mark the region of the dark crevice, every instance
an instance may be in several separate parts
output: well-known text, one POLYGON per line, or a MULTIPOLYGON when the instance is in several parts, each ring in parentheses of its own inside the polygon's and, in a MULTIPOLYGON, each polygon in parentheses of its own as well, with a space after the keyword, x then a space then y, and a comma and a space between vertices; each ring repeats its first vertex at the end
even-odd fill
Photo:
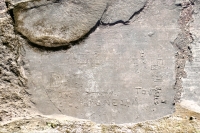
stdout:
POLYGON ((61 3, 62 0, 56 0, 52 3, 61 3))
POLYGON ((14 24, 15 22, 14 15, 13 10, 14 9, 10 9, 8 12, 10 15, 13 21, 14 24))
POLYGON ((179 6, 181 7, 183 5, 180 3, 174 5, 179 6))
POLYGON ((102 18, 106 11, 107 11, 109 7, 108 3, 106 7, 106 8, 103 13, 100 19, 100 21, 101 25, 106 26, 107 25, 111 26, 121 23, 125 25, 127 25, 129 23, 129 19, 128 21, 119 20, 113 23, 105 23, 101 21, 102 18))
POLYGON ((13 9, 10 9, 10 3, 9 2, 5 2, 6 6, 7 10, 8 9, 7 13, 9 14, 15 24, 15 22, 14 16, 13 9))
POLYGON ((15 24, 14 16, 13 9, 8 8, 10 7, 10 3, 9 2, 5 2, 5 4, 8 10, 7 13, 9 14, 15 24))
POLYGON ((106 25, 112 26, 120 23, 126 25, 128 25, 131 19, 135 16, 140 14, 146 6, 146 3, 141 9, 133 13, 133 14, 127 21, 119 20, 113 23, 103 23, 101 20, 101 24, 105 26, 106 25))
POLYGON ((9 8, 9 3, 7 2, 5 2, 7 9, 9 8))
POLYGON ((120 23, 126 25, 130 24, 129 23, 129 21, 117 20, 119 21, 117 21, 113 23, 105 23, 101 22, 101 25, 106 26, 107 25, 112 26, 120 23))
POLYGON ((3 42, 2 45, 7 46, 10 44, 7 42, 3 42))
POLYGON ((137 11, 130 17, 128 21, 129 21, 135 16, 140 14, 146 6, 146 3, 141 9, 137 11))

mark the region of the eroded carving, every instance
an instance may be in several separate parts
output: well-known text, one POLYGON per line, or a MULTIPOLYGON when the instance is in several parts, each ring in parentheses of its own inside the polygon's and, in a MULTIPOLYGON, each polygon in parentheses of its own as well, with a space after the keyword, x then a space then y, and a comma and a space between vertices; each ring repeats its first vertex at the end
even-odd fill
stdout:
MULTIPOLYGON (((157 117, 164 114, 168 114, 171 110, 175 91, 173 90, 174 76, 174 65, 173 47, 167 44, 164 48, 160 49, 161 45, 153 43, 148 43, 149 36, 145 36, 150 31, 130 25, 128 26, 123 26, 123 32, 116 30, 111 27, 107 29, 102 29, 96 32, 81 45, 75 46, 66 51, 61 51, 44 54, 35 52, 26 46, 27 53, 26 58, 30 65, 30 69, 29 80, 34 82, 34 85, 29 83, 29 88, 35 88, 35 90, 30 92, 34 98, 37 94, 38 96, 44 88, 48 93, 50 99, 63 114, 80 118, 90 119, 94 121, 107 123, 114 122, 118 123, 135 122, 157 117), (101 32, 105 32, 111 36, 102 36, 101 32), (136 39, 142 37, 143 41, 136 39), (121 41, 121 36, 126 39, 121 41), (37 60, 41 61, 36 65, 37 60), (153 115, 154 113, 158 113, 158 115, 153 115), (163 101, 167 98, 167 102, 163 101), (161 110, 165 108, 165 112, 161 110), (127 36, 128 33, 132 36, 127 36)), ((36 105, 40 111, 46 114, 54 113, 55 111, 51 108, 43 110, 47 104, 43 105, 39 99, 35 99, 36 105)), ((165 34, 164 30, 161 34, 165 34)))

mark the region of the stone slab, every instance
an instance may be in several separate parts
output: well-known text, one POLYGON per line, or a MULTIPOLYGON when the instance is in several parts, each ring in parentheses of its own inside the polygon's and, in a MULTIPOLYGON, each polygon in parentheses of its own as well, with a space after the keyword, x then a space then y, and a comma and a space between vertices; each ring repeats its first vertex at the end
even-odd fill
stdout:
POLYGON ((66 51, 49 52, 36 52, 26 46, 26 60, 30 72, 28 78, 31 97, 36 106, 42 113, 47 114, 61 113, 78 118, 89 119, 101 123, 109 123, 113 122, 118 123, 125 123, 142 121, 157 118, 170 113, 173 111, 173 101, 175 93, 173 89, 173 85, 175 81, 174 54, 174 50, 168 39, 165 35, 166 31, 159 29, 150 29, 146 27, 141 28, 133 25, 125 26, 121 26, 99 29, 82 43, 73 47, 66 51), (155 32, 153 36, 149 34, 153 31, 155 32), (159 36, 159 43, 156 42, 159 36))
POLYGON ((171 114, 174 110, 174 99, 176 91, 174 90, 175 78, 175 50, 171 43, 177 36, 179 32, 179 27, 177 22, 180 12, 175 5, 175 1, 161 1, 159 0, 151 3, 152 6, 140 13, 136 19, 131 20, 128 25, 119 24, 112 26, 100 26, 91 34, 81 42, 67 50, 38 51, 38 48, 27 45, 25 47, 25 62, 27 70, 26 72, 28 79, 28 90, 31 95, 31 99, 40 112, 44 114, 62 114, 78 118, 87 119, 100 123, 131 123, 160 118, 165 115, 171 114))

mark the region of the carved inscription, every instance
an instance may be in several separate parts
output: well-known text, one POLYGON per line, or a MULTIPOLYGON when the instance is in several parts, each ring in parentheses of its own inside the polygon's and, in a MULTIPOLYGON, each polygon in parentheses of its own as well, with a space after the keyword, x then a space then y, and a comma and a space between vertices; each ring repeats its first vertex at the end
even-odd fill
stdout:
MULTIPOLYGON (((46 53, 36 53, 26 46, 25 48, 27 52, 26 59, 30 67, 29 78, 32 83, 29 83, 30 92, 37 107, 42 113, 47 114, 60 113, 79 118, 88 119, 102 123, 109 123, 113 122, 118 123, 137 122, 159 117, 167 114, 171 111, 174 93, 173 87, 174 81, 174 61, 173 48, 170 44, 162 45, 167 42, 163 39, 163 44, 157 44, 153 42, 149 43, 148 41, 150 38, 146 35, 149 31, 130 26, 126 26, 122 33, 114 29, 103 29, 103 31, 113 36, 102 36, 100 31, 93 34, 80 45, 73 46, 73 47, 66 51, 61 51, 46 53), (41 96, 43 92, 45 92, 45 96, 41 96), (131 27, 133 32, 129 33, 131 27), (45 101, 44 104, 40 101, 45 101), (121 38, 127 38, 122 40, 121 38)), ((164 30, 161 34, 165 34, 164 30)))

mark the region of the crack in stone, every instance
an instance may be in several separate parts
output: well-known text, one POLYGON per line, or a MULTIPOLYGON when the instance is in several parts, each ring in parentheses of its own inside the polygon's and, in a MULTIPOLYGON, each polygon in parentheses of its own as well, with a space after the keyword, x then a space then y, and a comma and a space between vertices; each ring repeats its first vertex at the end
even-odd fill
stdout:
POLYGON ((53 105, 60 113, 64 115, 62 112, 51 99, 46 90, 47 89, 43 89, 45 92, 49 100, 53 105))
POLYGON ((7 12, 10 16, 12 19, 13 23, 15 23, 14 14, 13 13, 13 9, 9 9, 9 4, 11 4, 9 2, 5 2, 5 4, 7 8, 8 9, 10 10, 7 10, 7 12))
POLYGON ((141 9, 133 13, 133 14, 127 21, 119 20, 113 23, 105 23, 101 21, 101 18, 100 20, 102 25, 106 26, 107 25, 111 26, 121 23, 125 25, 129 25, 128 24, 131 19, 133 19, 133 17, 141 13, 145 7, 147 5, 145 4, 141 9))

